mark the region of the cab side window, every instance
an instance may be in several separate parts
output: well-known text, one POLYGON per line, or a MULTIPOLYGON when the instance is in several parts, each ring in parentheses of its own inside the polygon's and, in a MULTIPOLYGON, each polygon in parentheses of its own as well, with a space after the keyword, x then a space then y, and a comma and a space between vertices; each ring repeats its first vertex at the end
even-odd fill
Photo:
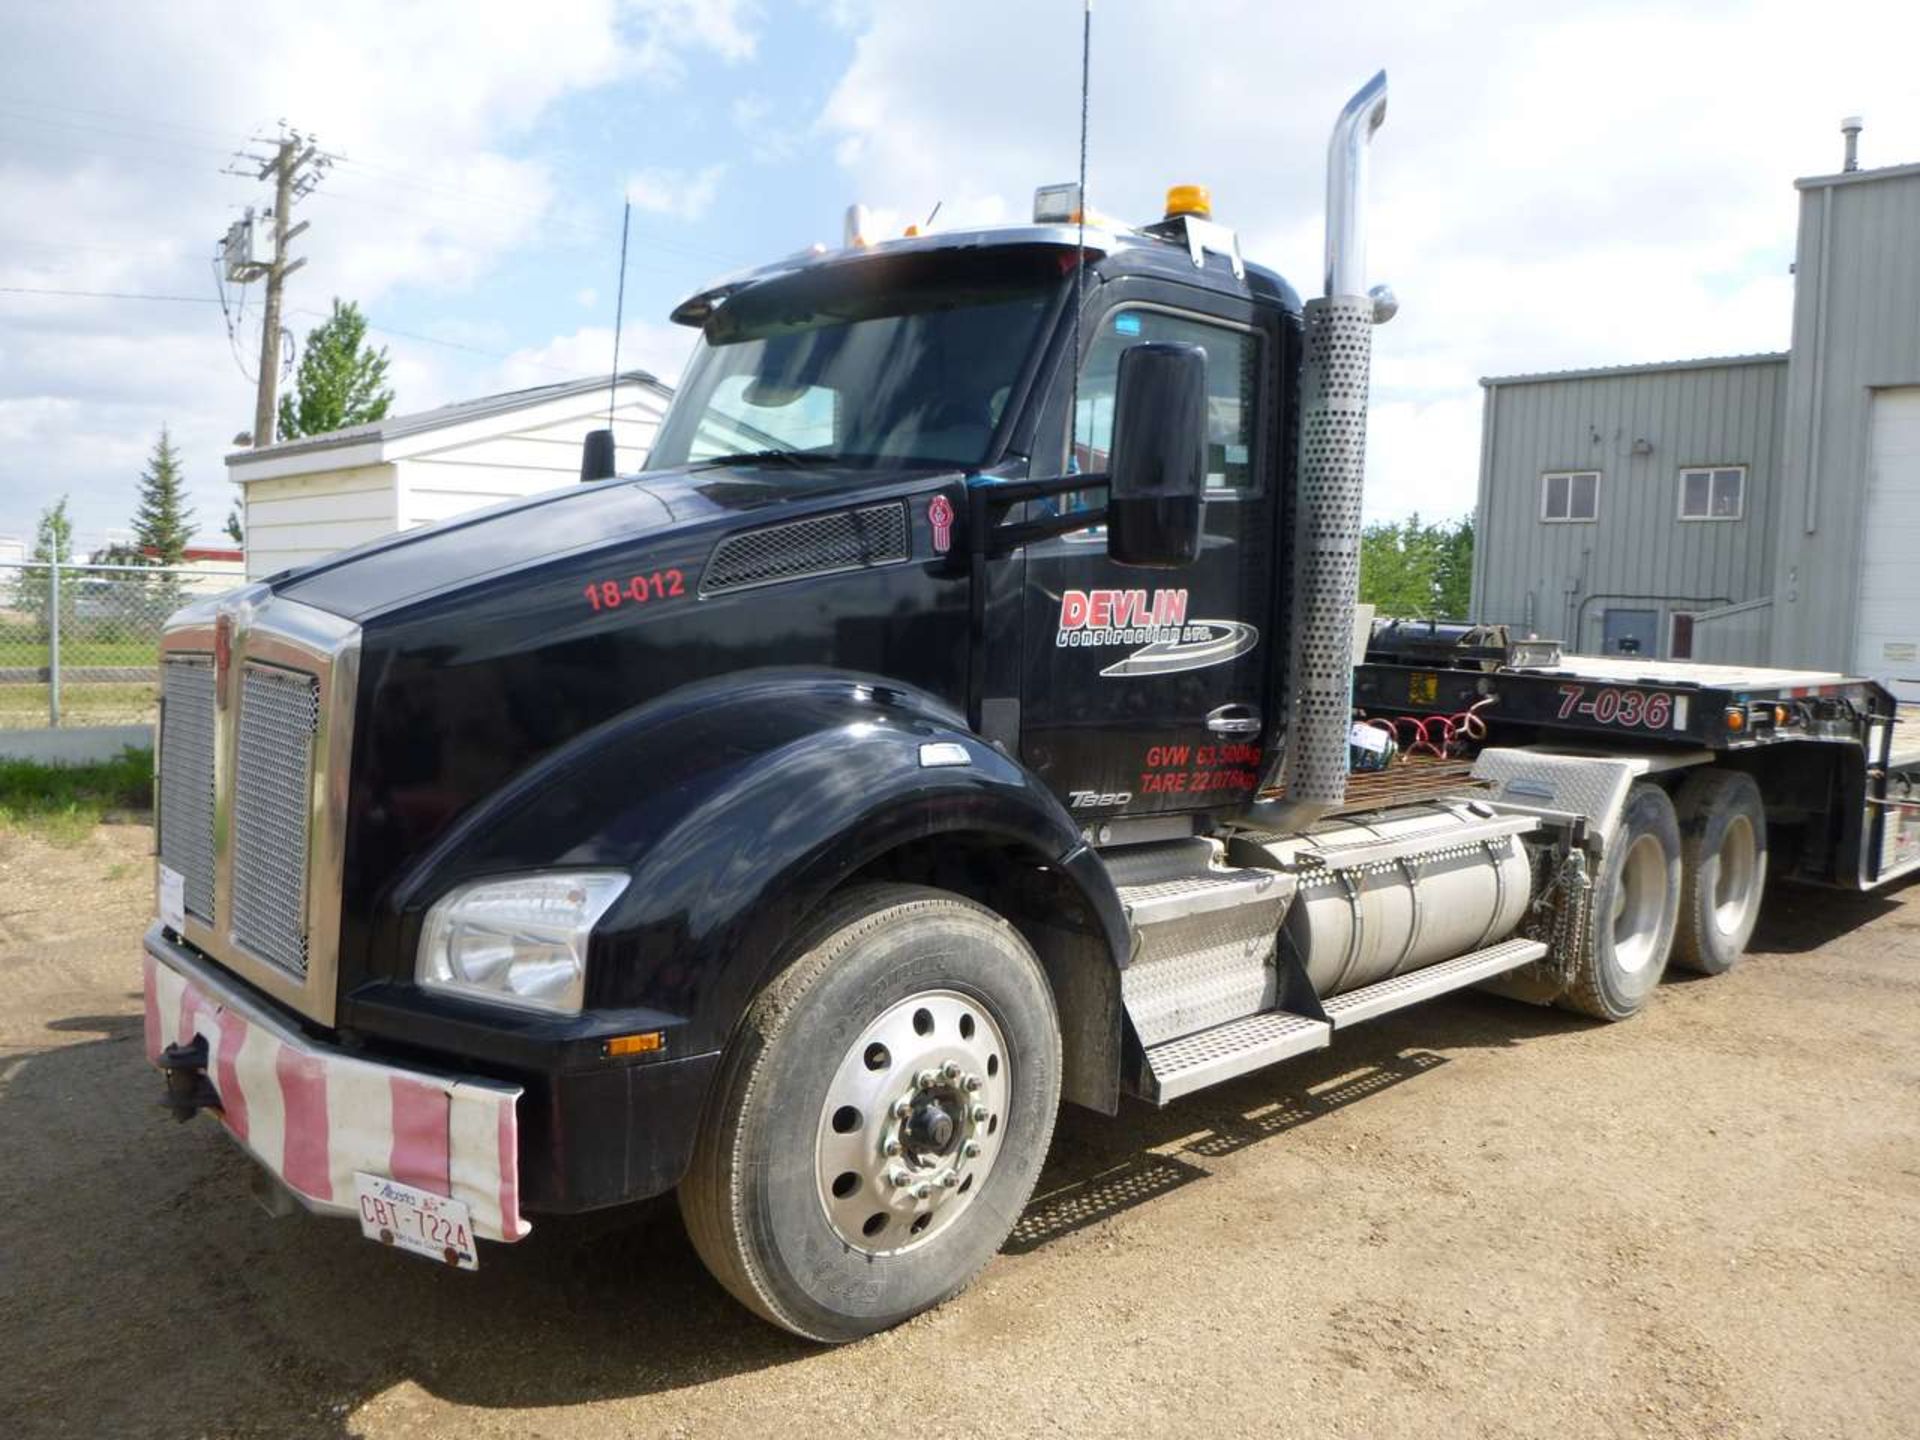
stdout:
POLYGON ((1141 308, 1119 310, 1106 316, 1089 347, 1082 372, 1074 421, 1072 467, 1082 473, 1102 472, 1108 468, 1119 357, 1131 345, 1152 341, 1198 344, 1206 352, 1208 431, 1206 484, 1209 491, 1244 492, 1254 488, 1253 454, 1259 358, 1258 337, 1250 332, 1160 311, 1141 308))

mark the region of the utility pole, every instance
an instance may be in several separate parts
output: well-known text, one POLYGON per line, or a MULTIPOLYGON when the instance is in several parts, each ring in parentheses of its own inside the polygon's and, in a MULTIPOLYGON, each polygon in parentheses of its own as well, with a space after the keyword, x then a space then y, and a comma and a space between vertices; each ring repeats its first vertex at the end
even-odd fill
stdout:
MULTIPOLYGON (((309 228, 308 222, 290 223, 293 207, 316 187, 334 157, 320 150, 312 138, 284 127, 270 156, 247 154, 235 158, 258 166, 253 178, 274 180, 275 198, 272 213, 273 250, 270 261, 245 267, 234 277, 244 282, 264 277, 266 286, 252 444, 256 448, 273 444, 276 435, 277 387, 280 366, 282 299, 285 279, 306 264, 305 258, 289 260, 288 246, 309 228)), ((230 168, 226 173, 239 175, 246 172, 230 168)))

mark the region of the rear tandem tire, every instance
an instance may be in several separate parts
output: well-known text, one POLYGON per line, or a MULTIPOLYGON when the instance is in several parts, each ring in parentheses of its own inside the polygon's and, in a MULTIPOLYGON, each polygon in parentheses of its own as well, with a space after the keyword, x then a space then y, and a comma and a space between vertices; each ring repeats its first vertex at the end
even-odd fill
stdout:
POLYGON ((889 884, 857 887, 835 900, 796 942, 792 961, 755 998, 726 1052, 678 1198, 689 1235, 710 1272, 743 1304, 772 1323, 819 1343, 846 1343, 895 1325, 963 1290, 1000 1249, 1032 1192, 1053 1131, 1061 1080, 1061 1044, 1053 996, 1034 953, 1014 926, 979 904, 936 888, 889 884))
POLYGON ((1720 975, 1731 969, 1744 953, 1758 919, 1767 871, 1767 836, 1764 804, 1757 783, 1745 772, 1709 768, 1693 772, 1674 796, 1682 837, 1683 887, 1673 964, 1701 974, 1720 975))
POLYGON ((1673 803, 1660 787, 1645 782, 1633 784, 1593 889, 1587 950, 1569 988, 1556 1001, 1561 1006, 1604 1021, 1621 1021, 1639 1012, 1658 985, 1672 949, 1678 917, 1682 878, 1681 839, 1673 803))

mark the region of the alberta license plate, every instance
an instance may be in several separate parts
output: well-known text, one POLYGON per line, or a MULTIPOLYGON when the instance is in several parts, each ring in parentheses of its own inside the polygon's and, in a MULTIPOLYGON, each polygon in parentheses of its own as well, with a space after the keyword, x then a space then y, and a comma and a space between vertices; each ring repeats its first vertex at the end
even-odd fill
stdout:
POLYGON ((475 1270, 478 1263, 469 1210, 465 1203, 379 1176, 356 1172, 355 1179, 360 1222, 364 1237, 461 1268, 475 1270))

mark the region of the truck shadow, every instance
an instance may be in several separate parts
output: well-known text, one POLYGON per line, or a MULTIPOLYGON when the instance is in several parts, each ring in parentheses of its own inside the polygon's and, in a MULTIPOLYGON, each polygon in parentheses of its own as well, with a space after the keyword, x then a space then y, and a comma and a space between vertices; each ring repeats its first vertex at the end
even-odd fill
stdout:
POLYGON ((1834 940, 1900 908, 1899 896, 1914 880, 1899 881, 1882 891, 1858 893, 1794 884, 1773 884, 1765 893, 1759 922, 1749 945, 1749 955, 1791 955, 1812 952, 1834 940))
POLYGON ((1005 1246, 1008 1254, 1030 1253, 1211 1175, 1204 1162, 1225 1158, 1434 1072, 1450 1062, 1442 1050, 1505 1048, 1545 1036, 1578 1033, 1595 1023, 1575 1015, 1468 991, 1341 1033, 1332 1046, 1157 1109, 1130 1100, 1111 1118, 1063 1106, 1047 1164, 1033 1198, 1005 1246))
MULTIPOLYGON (((77 1015, 49 1025, 71 1043, 18 1054, 0 1066, 0 1125, 10 1160, 0 1174, 6 1280, 0 1311, 14 1344, 0 1373, 0 1432, 8 1436, 151 1433, 154 1415, 189 1417, 195 1432, 341 1437, 360 1433, 367 1404, 403 1404, 411 1386, 452 1404, 533 1409, 667 1393, 826 1354, 750 1317, 705 1274, 669 1201, 603 1218, 543 1219, 521 1245, 485 1247, 478 1273, 449 1272, 366 1244, 352 1225, 302 1216, 271 1221, 245 1198, 251 1163, 207 1117, 176 1127, 153 1106, 159 1083, 143 1058, 139 1015, 77 1015)), ((1506 1046, 1589 1028, 1591 1021, 1472 993, 1355 1029, 1330 1050, 1254 1074, 1158 1111, 1130 1101, 1112 1118, 1064 1107, 1044 1176, 1006 1248, 1026 1256, 1209 1176, 1208 1164, 1440 1070, 1450 1050, 1506 1046)))

